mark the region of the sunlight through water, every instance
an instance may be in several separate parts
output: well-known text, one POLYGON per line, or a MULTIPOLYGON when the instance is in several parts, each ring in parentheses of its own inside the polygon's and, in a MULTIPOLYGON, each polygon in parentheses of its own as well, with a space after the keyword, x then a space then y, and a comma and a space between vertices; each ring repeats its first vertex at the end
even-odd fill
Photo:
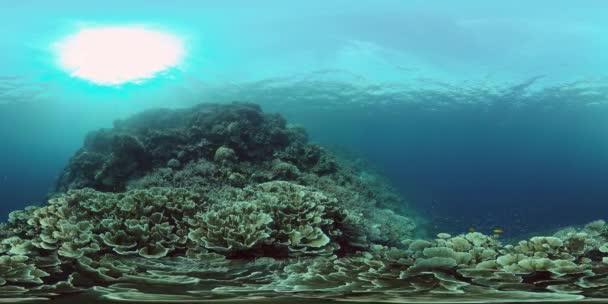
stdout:
POLYGON ((154 77, 157 73, 176 66, 180 64, 185 52, 183 42, 179 37, 163 31, 153 30, 140 26, 106 26, 102 27, 84 28, 56 43, 55 47, 59 65, 72 76, 84 79, 100 85, 117 85, 125 83, 137 83, 154 77))

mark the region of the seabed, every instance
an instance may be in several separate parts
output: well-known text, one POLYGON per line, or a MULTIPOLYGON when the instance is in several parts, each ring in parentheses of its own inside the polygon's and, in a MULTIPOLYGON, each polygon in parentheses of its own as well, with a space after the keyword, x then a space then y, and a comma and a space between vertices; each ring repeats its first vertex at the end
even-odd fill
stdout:
POLYGON ((565 228, 550 236, 538 236, 512 244, 503 244, 497 236, 474 232, 452 236, 443 232, 435 236, 420 235, 419 219, 406 209, 403 200, 382 177, 361 169, 351 160, 333 154, 309 141, 305 129, 289 126, 280 115, 264 113, 255 103, 201 104, 189 109, 147 111, 88 135, 82 148, 70 159, 47 203, 10 213, 8 223, 0 225, 0 303, 34 302, 57 303, 511 303, 606 303, 608 298, 608 224, 600 219, 581 227, 565 228))

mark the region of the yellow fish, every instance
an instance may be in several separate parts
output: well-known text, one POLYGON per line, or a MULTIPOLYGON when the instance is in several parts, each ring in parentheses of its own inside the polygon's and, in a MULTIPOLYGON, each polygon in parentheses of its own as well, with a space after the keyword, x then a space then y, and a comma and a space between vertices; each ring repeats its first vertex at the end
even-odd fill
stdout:
POLYGON ((469 229, 468 227, 468 232, 476 232, 476 229, 474 227, 470 227, 469 229))
POLYGON ((500 234, 504 233, 504 230, 500 229, 494 229, 491 231, 495 234, 500 234))

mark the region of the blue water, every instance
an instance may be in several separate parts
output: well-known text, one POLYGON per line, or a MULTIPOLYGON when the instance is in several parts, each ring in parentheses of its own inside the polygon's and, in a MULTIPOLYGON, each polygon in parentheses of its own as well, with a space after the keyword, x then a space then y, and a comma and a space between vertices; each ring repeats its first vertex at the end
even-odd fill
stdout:
MULTIPOLYGON (((582 97, 566 90, 563 96, 552 96, 552 100, 543 100, 549 93, 544 91, 515 96, 505 101, 502 96, 476 94, 490 104, 457 104, 454 96, 441 91, 426 103, 412 104, 409 97, 380 96, 382 100, 394 99, 392 104, 375 104, 376 96, 359 94, 371 104, 364 107, 348 105, 348 98, 340 94, 336 100, 328 98, 326 91, 354 91, 350 85, 323 80, 319 83, 273 83, 281 90, 258 90, 246 86, 227 95, 223 87, 212 99, 226 102, 242 95, 259 99, 266 110, 282 113, 291 123, 304 125, 309 132, 312 140, 337 151, 347 151, 365 160, 376 170, 385 175, 408 201, 413 211, 426 217, 428 231, 459 233, 472 228, 488 232, 496 228, 506 230, 505 236, 516 238, 569 225, 579 225, 608 215, 608 186, 608 143, 606 137, 608 105, 593 104, 603 96, 582 97), (440 106, 442 98, 451 98, 450 106, 440 106), (308 90, 312 95, 297 97, 302 90, 308 90), (296 99, 285 103, 284 96, 296 99), (319 89, 320 84, 326 84, 327 88, 319 89), (571 102, 577 95, 580 100, 571 102), (306 102, 312 98, 318 102, 306 102)), ((128 111, 116 111, 107 118, 95 116, 108 105, 75 107, 75 115, 54 111, 53 104, 19 103, 2 106, 2 139, 11 149, 3 150, 2 167, 7 168, 0 192, 7 203, 2 205, 3 217, 11 210, 24 207, 26 203, 40 203, 69 157, 81 144, 87 130, 110 126, 112 116, 121 117, 128 115, 128 111)), ((260 87, 255 82, 249 86, 260 87)))
POLYGON ((282 113, 290 123, 306 126, 313 140, 332 149, 352 151, 386 176, 415 209, 426 217, 429 232, 462 232, 472 227, 484 233, 499 227, 510 238, 608 217, 608 119, 607 95, 605 73, 608 69, 608 22, 603 13, 608 6, 604 1, 586 1, 583 5, 565 1, 530 1, 445 3, 426 1, 331 1, 308 1, 304 4, 274 1, 253 4, 247 1, 183 1, 179 5, 161 1, 108 1, 94 4, 63 0, 46 3, 27 1, 0 3, 0 67, 0 219, 5 219, 9 211, 42 202, 71 155, 79 148, 87 132, 112 125, 112 121, 151 107, 183 107, 198 102, 243 100, 261 103, 265 110, 282 113), (85 25, 130 23, 159 25, 186 38, 188 54, 183 67, 141 83, 105 88, 70 76, 58 67, 49 46, 55 41, 85 25))
POLYGON ((608 215, 608 207, 605 203, 608 196, 608 146, 606 136, 608 108, 603 107, 571 113, 542 113, 532 110, 496 113, 479 113, 475 108, 456 113, 421 113, 417 111, 360 111, 346 115, 328 114, 318 120, 326 123, 316 124, 311 120, 308 124, 314 138, 326 143, 339 143, 363 154, 382 170, 414 205, 424 210, 435 231, 465 232, 471 227, 488 232, 495 228, 503 229, 512 235, 521 235, 567 225, 581 224, 608 215), (341 124, 339 130, 327 132, 336 123, 341 124))

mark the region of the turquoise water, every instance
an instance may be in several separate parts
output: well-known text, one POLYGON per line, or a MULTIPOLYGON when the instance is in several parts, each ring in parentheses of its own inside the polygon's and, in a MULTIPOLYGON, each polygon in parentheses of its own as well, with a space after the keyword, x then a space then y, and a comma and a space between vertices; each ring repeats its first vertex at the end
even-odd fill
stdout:
POLYGON ((361 162, 363 169, 383 175, 404 199, 403 209, 420 218, 420 232, 432 236, 443 231, 454 235, 472 230, 488 234, 499 228, 502 240, 513 241, 608 217, 608 77, 608 19, 604 18, 608 5, 603 1, 512 1, 501 3, 475 0, 460 2, 420 1, 308 1, 300 3, 281 1, 106 1, 95 3, 62 0, 54 1, 4 1, 0 6, 0 221, 7 220, 9 212, 45 202, 65 166, 91 131, 112 126, 112 122, 150 108, 186 108, 198 103, 243 101, 260 104, 265 112, 279 112, 290 123, 305 127, 312 141, 337 154, 345 153, 361 162), (183 43, 184 56, 178 64, 131 82, 108 85, 73 76, 60 62, 56 44, 81 30, 109 26, 138 26, 171 34, 183 43))

